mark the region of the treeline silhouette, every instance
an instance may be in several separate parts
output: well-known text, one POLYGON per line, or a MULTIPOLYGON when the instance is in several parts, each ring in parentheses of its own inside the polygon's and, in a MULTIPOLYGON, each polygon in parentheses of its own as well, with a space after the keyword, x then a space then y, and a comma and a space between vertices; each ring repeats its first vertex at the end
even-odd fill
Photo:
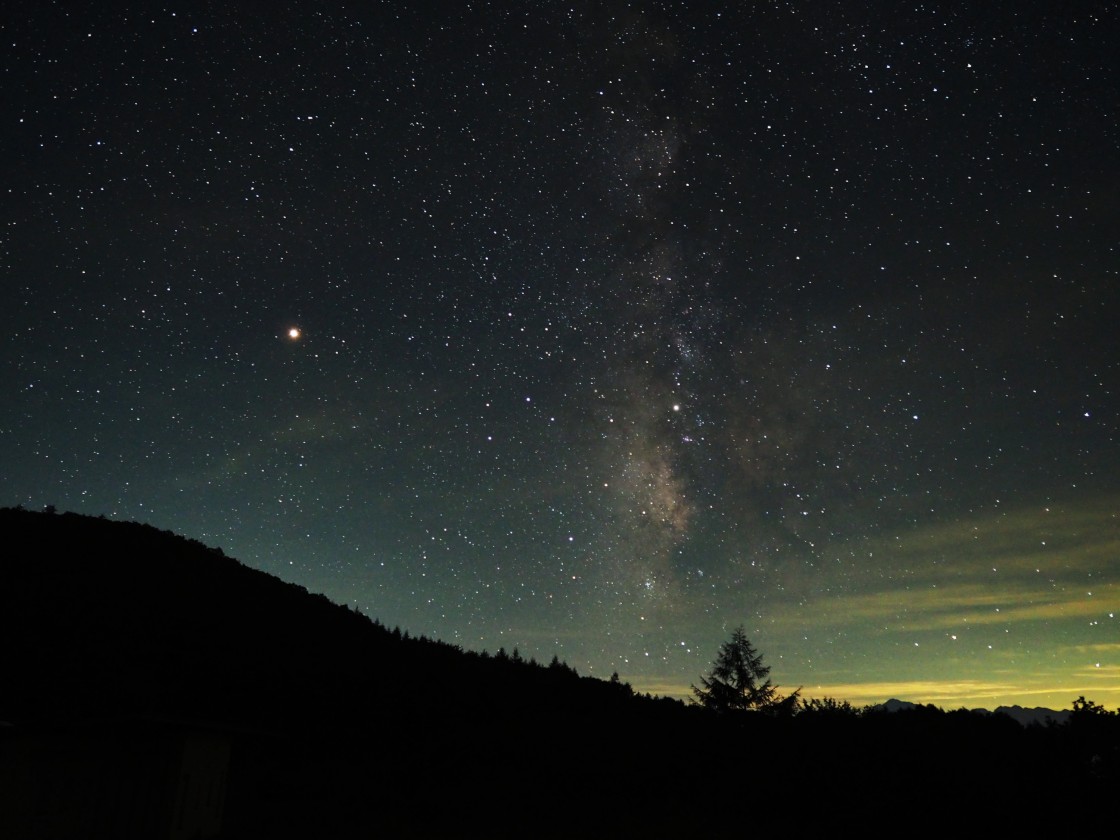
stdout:
POLYGON ((724 714, 634 692, 625 682, 584 677, 556 657, 546 664, 524 659, 519 652, 476 653, 394 628, 238 562, 217 549, 144 525, 69 514, 0 509, 0 633, 5 649, 0 723, 0 835, 153 837, 532 836, 660 836, 743 827, 773 826, 864 827, 924 808, 926 825, 948 819, 946 800, 995 826, 1025 825, 1042 795, 1073 822, 1091 823, 1120 780, 1120 718, 1084 700, 1066 725, 1024 727, 1007 717, 924 707, 889 714, 829 700, 801 703, 794 715, 724 714))

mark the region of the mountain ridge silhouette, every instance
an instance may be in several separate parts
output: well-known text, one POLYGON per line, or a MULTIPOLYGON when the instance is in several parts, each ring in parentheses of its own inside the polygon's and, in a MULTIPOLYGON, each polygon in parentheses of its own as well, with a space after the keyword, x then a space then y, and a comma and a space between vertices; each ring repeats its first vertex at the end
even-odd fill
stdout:
POLYGON ((396 836, 442 836, 480 830, 490 836, 660 836, 738 826, 737 809, 715 803, 770 803, 751 821, 755 826, 785 827, 794 811, 799 826, 874 825, 921 808, 933 824, 953 822, 941 804, 950 779, 956 807, 975 810, 980 825, 1026 825, 1040 792, 1088 826, 1097 812, 1073 806, 1104 796, 1120 778, 1114 716, 1084 716, 1065 725, 1024 727, 1009 717, 921 707, 878 713, 823 706, 788 717, 718 714, 670 700, 639 695, 624 683, 581 676, 558 659, 545 667, 509 654, 483 655, 394 629, 228 557, 221 551, 153 527, 66 513, 45 513, 0 509, 0 638, 7 640, 6 681, 0 691, 0 751, 0 834, 6 837, 74 837, 74 828, 129 819, 145 831, 82 831, 90 836, 185 836, 158 826, 195 819, 194 837, 339 837, 381 831, 396 836), (58 791, 87 791, 58 803, 58 791), (812 804, 790 811, 791 796, 812 804))

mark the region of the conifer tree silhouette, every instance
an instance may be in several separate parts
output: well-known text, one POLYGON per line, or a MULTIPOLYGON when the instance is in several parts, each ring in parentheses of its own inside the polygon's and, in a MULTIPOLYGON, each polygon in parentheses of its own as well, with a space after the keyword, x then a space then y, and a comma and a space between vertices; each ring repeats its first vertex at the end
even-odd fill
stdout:
POLYGON ((700 678, 701 686, 693 685, 694 703, 719 712, 728 712, 750 710, 777 711, 785 709, 792 710, 797 701, 798 691, 787 697, 780 696, 768 677, 771 667, 762 664, 763 657, 746 637, 744 629, 742 625, 734 630, 730 640, 722 644, 710 673, 700 678))

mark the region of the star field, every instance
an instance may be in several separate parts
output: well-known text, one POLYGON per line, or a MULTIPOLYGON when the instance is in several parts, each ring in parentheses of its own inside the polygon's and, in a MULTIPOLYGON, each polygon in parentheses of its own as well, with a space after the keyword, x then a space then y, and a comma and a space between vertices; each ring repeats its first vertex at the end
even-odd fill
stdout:
POLYGON ((1068 705, 1076 695, 1120 705, 1120 450, 1118 446, 1120 145, 1115 11, 1106 5, 997 4, 966 10, 921 3, 640 3, 192 4, 154 9, 109 2, 86 7, 26 2, 1 25, 5 179, 2 221, 0 503, 75 510, 166 527, 400 627, 477 650, 504 648, 604 677, 616 671, 640 690, 685 695, 733 627, 742 624, 782 686, 864 703, 896 697, 951 706, 1068 705))

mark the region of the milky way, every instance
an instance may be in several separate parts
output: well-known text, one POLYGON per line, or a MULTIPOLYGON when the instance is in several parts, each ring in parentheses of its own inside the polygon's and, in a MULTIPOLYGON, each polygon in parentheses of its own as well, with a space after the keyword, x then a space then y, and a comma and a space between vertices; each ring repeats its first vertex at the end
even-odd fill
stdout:
POLYGON ((1117 444, 1118 174, 1114 12, 1027 3, 964 10, 877 3, 630 4, 427 4, 330 10, 281 1, 260 16, 231 4, 137 14, 114 2, 80 10, 30 2, 4 24, 5 159, 3 397, 0 407, 0 503, 77 510, 168 527, 401 628, 471 648, 565 659, 584 674, 619 674, 642 690, 685 695, 733 627, 743 624, 780 684, 867 703, 893 695, 951 705, 1120 703, 1117 444))

